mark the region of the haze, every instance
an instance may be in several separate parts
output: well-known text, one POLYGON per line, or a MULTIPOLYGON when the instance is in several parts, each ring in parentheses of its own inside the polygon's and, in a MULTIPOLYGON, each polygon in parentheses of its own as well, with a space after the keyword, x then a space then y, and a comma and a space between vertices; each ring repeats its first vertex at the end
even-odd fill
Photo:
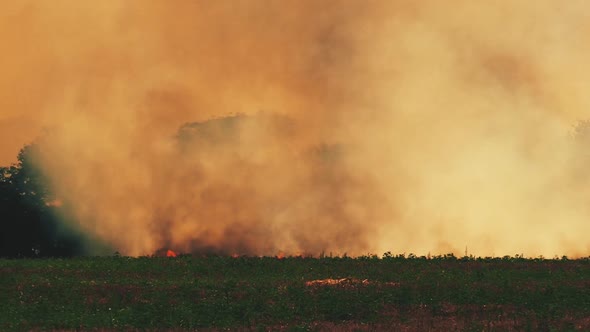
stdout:
POLYGON ((274 0, 238 1, 21 1, 0 3, 0 164, 11 164, 22 146, 42 136, 43 152, 39 159, 59 197, 70 205, 78 226, 128 255, 146 255, 166 246, 183 253, 203 250, 261 255, 330 252, 354 255, 385 252, 426 254, 463 253, 478 255, 589 255, 590 184, 582 147, 575 144, 571 134, 574 124, 589 117, 590 37, 590 4, 586 1, 348 1, 274 0), (220 150, 205 146, 188 153, 178 147, 176 135, 183 124, 225 117, 242 113, 256 120, 240 126, 238 143, 220 150), (309 154, 323 147, 341 149, 336 162, 326 169, 309 154), (290 131, 280 129, 273 117, 288 119, 290 131))

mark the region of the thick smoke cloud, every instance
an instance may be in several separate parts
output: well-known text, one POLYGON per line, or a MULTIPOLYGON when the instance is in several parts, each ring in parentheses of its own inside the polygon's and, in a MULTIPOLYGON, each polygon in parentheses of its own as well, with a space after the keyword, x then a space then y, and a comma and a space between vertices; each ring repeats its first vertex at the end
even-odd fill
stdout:
POLYGON ((123 253, 133 255, 150 254, 164 245, 182 251, 209 250, 232 253, 267 254, 329 251, 353 254, 372 252, 463 253, 466 246, 472 254, 587 255, 590 248, 584 236, 588 230, 587 183, 580 149, 569 135, 576 121, 587 118, 590 102, 585 79, 589 74, 590 6, 584 1, 491 2, 387 1, 178 1, 173 4, 153 1, 91 2, 62 0, 4 3, 0 12, 0 38, 3 44, 0 86, 0 159, 8 164, 20 147, 47 128, 40 160, 59 196, 73 206, 72 214, 83 229, 107 241, 123 253), (193 138, 191 146, 179 138, 179 130, 185 123, 208 123, 222 139, 193 138))

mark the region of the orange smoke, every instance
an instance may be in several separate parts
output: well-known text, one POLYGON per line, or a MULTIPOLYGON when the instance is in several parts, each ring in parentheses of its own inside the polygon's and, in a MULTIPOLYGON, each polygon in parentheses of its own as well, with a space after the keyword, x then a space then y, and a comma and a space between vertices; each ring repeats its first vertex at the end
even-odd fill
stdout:
POLYGON ((588 163, 568 135, 574 122, 590 117, 586 78, 590 75, 590 19, 590 5, 585 1, 488 2, 456 1, 453 6, 437 1, 365 1, 265 0, 148 2, 34 1, 20 1, 0 4, 0 40, 3 52, 0 62, 0 162, 12 163, 19 148, 41 134, 42 154, 39 159, 61 201, 77 225, 127 255, 144 255, 169 246, 183 252, 215 252, 263 255, 331 252, 352 255, 383 252, 448 253, 462 254, 466 245, 474 255, 589 255, 587 240, 590 186, 584 172, 588 163))

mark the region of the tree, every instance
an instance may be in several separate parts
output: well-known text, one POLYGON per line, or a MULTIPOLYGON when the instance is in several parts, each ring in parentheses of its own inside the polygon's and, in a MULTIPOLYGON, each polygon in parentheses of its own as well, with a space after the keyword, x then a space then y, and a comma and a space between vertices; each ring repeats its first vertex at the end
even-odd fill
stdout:
POLYGON ((590 141, 590 120, 584 120, 580 121, 574 126, 573 131, 573 135, 576 139, 582 143, 586 143, 590 141))
POLYGON ((81 252, 82 244, 78 235, 70 232, 60 232, 61 224, 56 208, 49 203, 53 198, 42 171, 35 162, 35 156, 38 145, 32 144, 24 147, 18 155, 17 163, 7 167, 0 167, 0 256, 9 257, 36 257, 59 256, 71 256, 81 252))

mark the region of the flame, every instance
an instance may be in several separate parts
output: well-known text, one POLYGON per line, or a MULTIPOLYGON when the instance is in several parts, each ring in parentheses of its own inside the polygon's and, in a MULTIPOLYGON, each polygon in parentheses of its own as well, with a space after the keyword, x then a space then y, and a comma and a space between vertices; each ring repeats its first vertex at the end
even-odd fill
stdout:
POLYGON ((276 256, 277 259, 284 259, 285 257, 285 253, 281 251, 282 252, 279 252, 276 256))
POLYGON ((174 251, 170 250, 167 250, 166 255, 166 257, 177 257, 177 255, 174 251))
POLYGON ((64 204, 63 203, 60 199, 52 199, 54 200, 47 201, 45 204, 46 206, 53 207, 60 207, 64 204))

